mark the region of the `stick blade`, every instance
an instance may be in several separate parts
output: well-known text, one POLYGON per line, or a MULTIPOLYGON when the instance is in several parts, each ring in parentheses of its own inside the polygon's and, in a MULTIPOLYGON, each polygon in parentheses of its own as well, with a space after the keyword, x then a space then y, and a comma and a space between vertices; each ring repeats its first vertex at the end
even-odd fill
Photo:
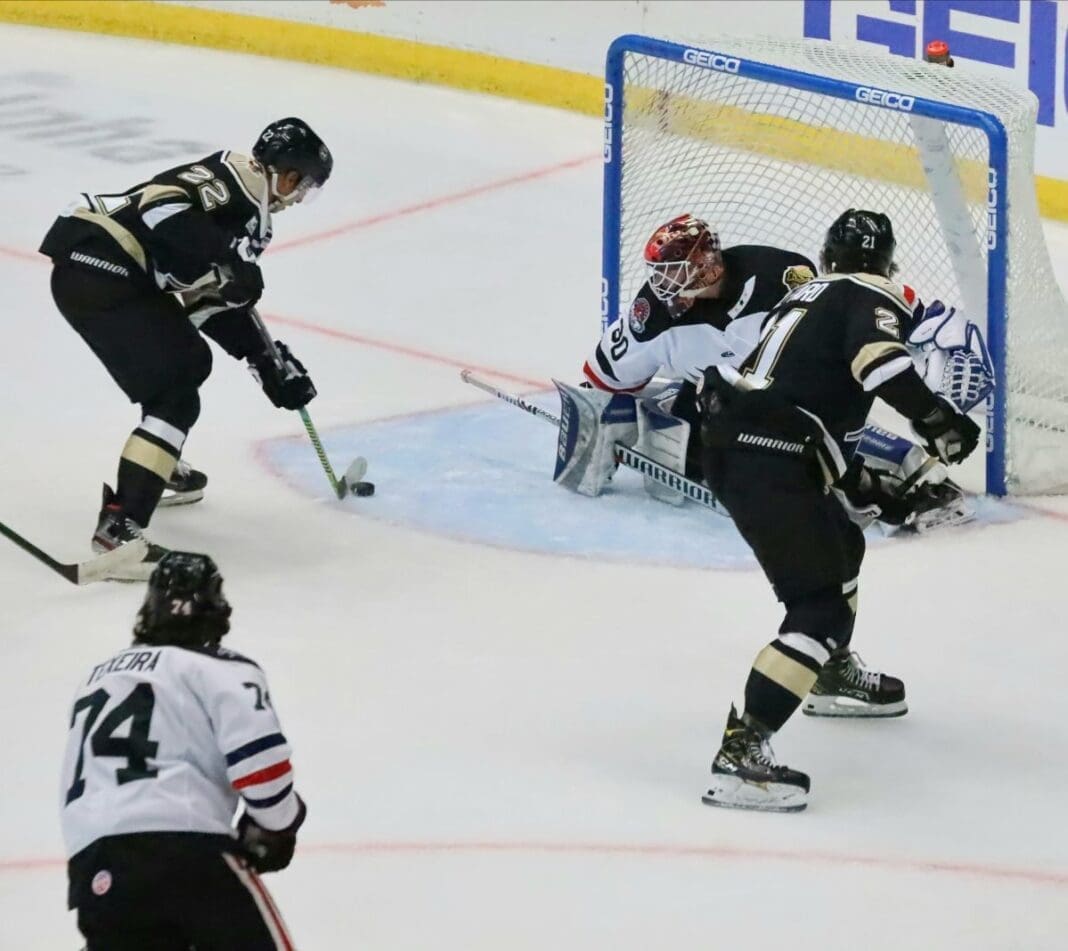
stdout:
POLYGON ((350 487, 363 480, 368 468, 368 461, 363 457, 357 457, 350 465, 346 471, 344 476, 344 480, 350 487))
POLYGON ((120 546, 114 550, 97 556, 87 561, 75 565, 63 566, 66 570, 59 572, 74 584, 83 585, 110 579, 118 568, 140 561, 145 557, 148 547, 144 539, 137 539, 120 546))

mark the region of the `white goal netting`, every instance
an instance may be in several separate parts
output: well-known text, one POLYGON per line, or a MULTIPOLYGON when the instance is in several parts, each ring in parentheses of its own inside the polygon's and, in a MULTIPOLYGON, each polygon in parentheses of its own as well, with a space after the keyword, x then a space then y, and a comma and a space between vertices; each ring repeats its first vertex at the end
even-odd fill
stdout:
POLYGON ((632 51, 624 52, 620 184, 618 313, 624 313, 643 280, 642 249, 653 228, 683 212, 692 212, 718 227, 724 246, 747 243, 768 244, 801 251, 816 261, 826 226, 848 206, 886 211, 894 223, 900 279, 914 287, 925 301, 939 299, 963 309, 981 326, 1004 320, 1006 385, 996 398, 1004 401, 1005 437, 995 449, 1003 460, 1006 489, 1020 495, 1068 490, 1068 311, 1053 274, 1038 215, 1032 178, 1036 104, 1031 93, 959 66, 952 69, 887 55, 858 44, 763 39, 688 41, 684 45, 819 76, 985 111, 1001 120, 1008 139, 1008 225, 1004 313, 987 291, 988 242, 993 242, 988 204, 989 179, 990 144, 985 130, 794 87, 787 75, 772 82, 632 51))

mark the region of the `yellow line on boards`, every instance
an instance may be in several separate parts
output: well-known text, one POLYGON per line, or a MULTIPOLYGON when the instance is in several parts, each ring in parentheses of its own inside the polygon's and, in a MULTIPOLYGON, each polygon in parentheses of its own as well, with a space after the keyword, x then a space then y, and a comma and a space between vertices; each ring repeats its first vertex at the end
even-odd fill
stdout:
POLYGON ((603 108, 603 82, 597 77, 480 53, 305 23, 139 0, 0 0, 0 21, 187 44, 343 68, 419 82, 433 83, 566 109, 591 115, 600 115, 603 108))
MULTIPOLYGON (((0 22, 132 37, 247 53, 346 69, 413 81, 431 83, 599 116, 603 110, 603 81, 590 75, 485 54, 318 25, 142 0, 0 0, 0 22)), ((1068 221, 1068 181, 1036 175, 1036 190, 1040 212, 1044 217, 1068 221)))

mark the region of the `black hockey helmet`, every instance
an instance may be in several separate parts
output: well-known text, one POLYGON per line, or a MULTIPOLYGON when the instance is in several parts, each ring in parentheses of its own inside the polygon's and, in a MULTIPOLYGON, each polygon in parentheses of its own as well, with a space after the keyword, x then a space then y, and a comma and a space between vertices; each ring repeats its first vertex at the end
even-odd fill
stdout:
POLYGON ((890 219, 884 213, 850 208, 840 215, 828 229, 821 253, 821 270, 825 273, 873 273, 888 277, 896 270, 893 260, 896 244, 890 219))
POLYGON ((332 172, 333 158, 328 148, 304 121, 294 116, 272 122, 261 133, 253 147, 253 156, 268 172, 270 184, 271 211, 278 211, 292 204, 300 202, 326 182, 332 172), (294 170, 302 176, 295 189, 285 197, 278 194, 278 175, 294 170))
POLYGON ((137 640, 147 644, 194 646, 216 643, 228 632, 232 610, 222 591, 222 578, 214 561, 208 555, 177 551, 171 551, 164 555, 150 577, 146 596, 136 620, 134 634, 137 640))
POLYGON ((272 122, 260 134, 253 148, 253 157, 265 167, 281 172, 295 170, 303 176, 311 179, 318 186, 324 185, 332 172, 333 162, 331 153, 316 133, 301 118, 289 117, 272 122))

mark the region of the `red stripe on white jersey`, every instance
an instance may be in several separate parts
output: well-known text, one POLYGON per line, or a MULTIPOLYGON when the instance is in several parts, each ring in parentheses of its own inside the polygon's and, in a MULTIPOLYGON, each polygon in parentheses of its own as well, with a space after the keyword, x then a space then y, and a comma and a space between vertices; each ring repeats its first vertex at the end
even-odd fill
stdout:
POLYGON ((291 765, 288 759, 281 762, 259 770, 233 781, 232 785, 235 790, 240 790, 253 785, 257 785, 269 782, 291 771, 291 765))
POLYGON ((262 917, 266 928, 278 951, 295 951, 295 947, 279 911, 272 898, 257 874, 247 867, 232 855, 223 852, 223 857, 244 887, 248 890, 262 917))
POLYGON ((596 388, 607 392, 616 393, 634 393, 640 391, 648 384, 648 380, 638 386, 630 387, 615 387, 606 383, 598 377, 588 361, 584 365, 583 372, 586 377, 596 388))

